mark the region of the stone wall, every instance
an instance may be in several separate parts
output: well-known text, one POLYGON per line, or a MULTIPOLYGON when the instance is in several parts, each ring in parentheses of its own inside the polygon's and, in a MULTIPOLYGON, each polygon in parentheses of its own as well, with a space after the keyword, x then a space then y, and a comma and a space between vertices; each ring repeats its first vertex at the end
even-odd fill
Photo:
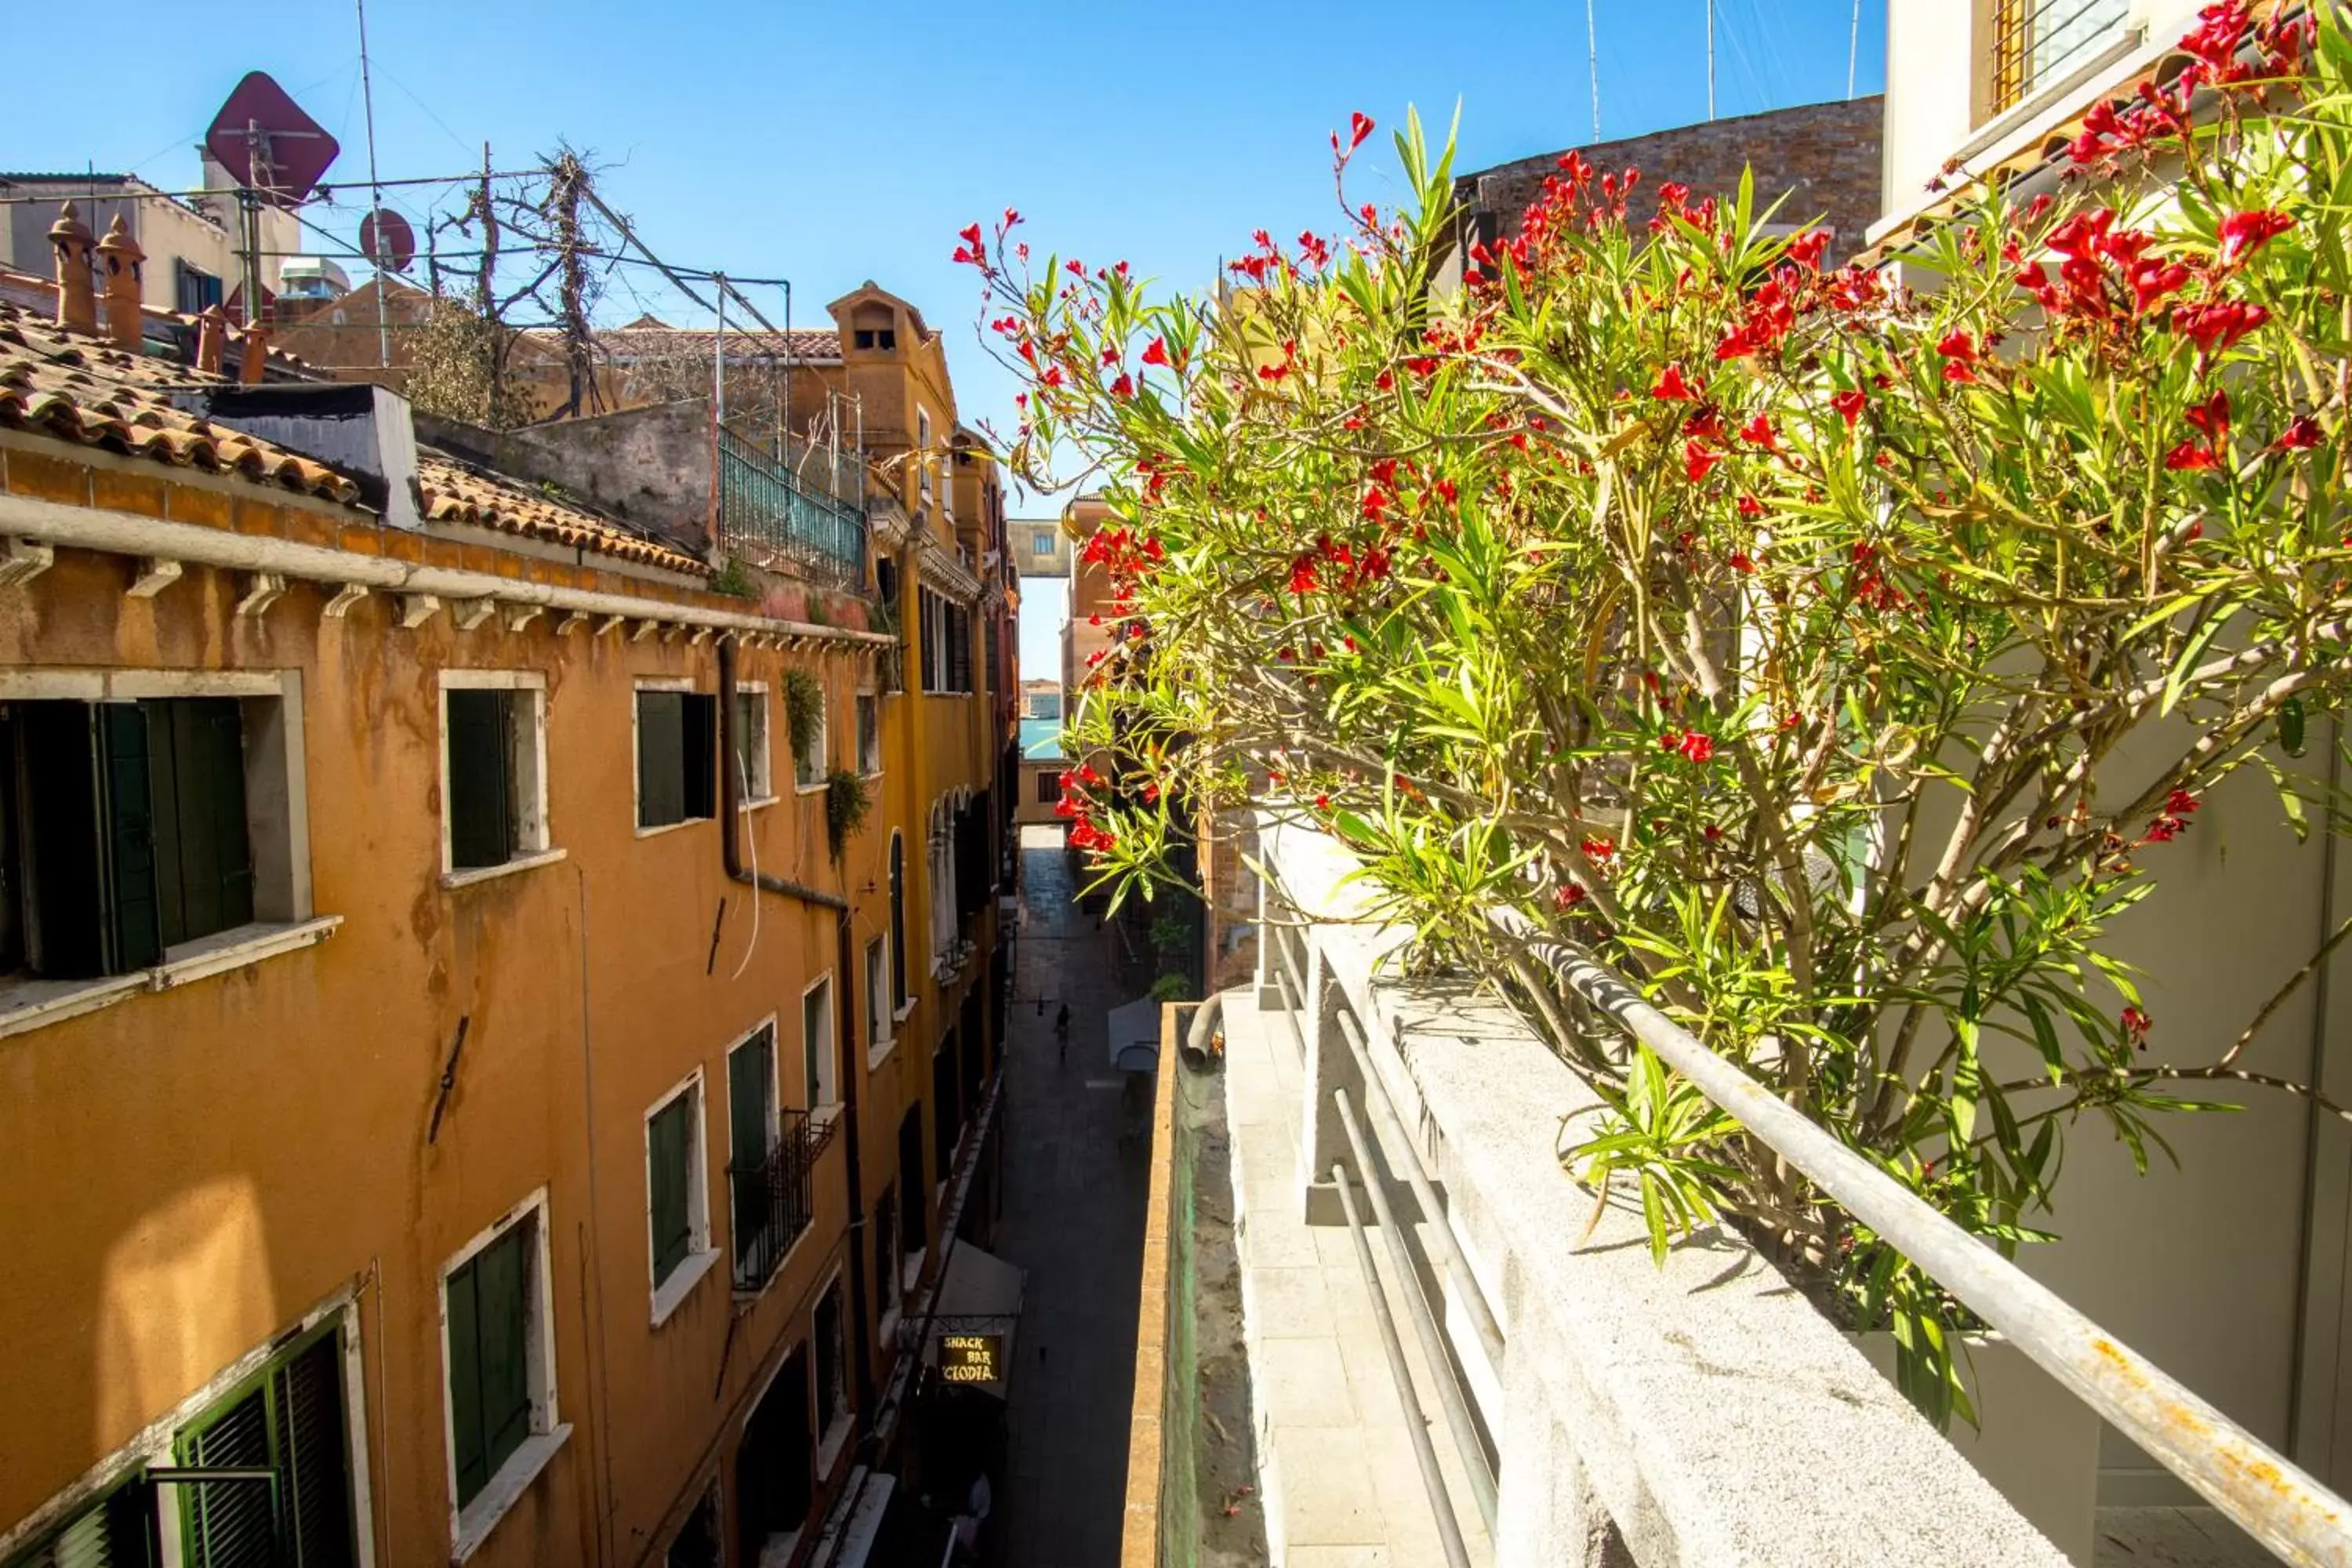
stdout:
POLYGON ((700 555, 706 548, 711 476, 710 408, 708 399, 691 399, 571 420, 553 421, 496 433, 418 413, 418 439, 457 458, 561 489, 565 495, 700 555))
MULTIPOLYGON (((1711 121, 1578 148, 1597 171, 1613 173, 1638 167, 1646 192, 1669 180, 1689 185, 1696 198, 1714 195, 1728 199, 1736 191, 1743 170, 1753 166, 1759 212, 1785 192, 1790 197, 1774 221, 1824 220, 1833 231, 1830 257, 1839 259, 1855 253, 1880 211, 1883 98, 1871 96, 1711 121)), ((1539 197, 1545 177, 1555 173, 1564 151, 1543 153, 1464 176, 1456 181, 1456 196, 1475 216, 1487 214, 1505 235, 1517 234, 1524 210, 1539 197)), ((1637 195, 1633 212, 1645 217, 1652 203, 1637 195)))

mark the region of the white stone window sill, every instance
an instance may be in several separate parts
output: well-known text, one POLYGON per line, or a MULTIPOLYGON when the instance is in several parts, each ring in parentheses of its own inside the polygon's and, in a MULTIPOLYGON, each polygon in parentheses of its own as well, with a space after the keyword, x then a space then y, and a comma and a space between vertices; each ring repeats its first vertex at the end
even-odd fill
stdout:
POLYGON ((774 805, 782 797, 772 792, 739 803, 739 813, 747 813, 774 805))
POLYGON ((651 1325, 657 1329, 667 1321, 722 1256, 719 1248, 707 1247, 690 1254, 677 1266, 667 1279, 652 1291, 651 1325))
POLYGON ((562 861, 567 858, 568 850, 559 847, 532 852, 493 866, 444 871, 440 879, 445 889, 457 889, 540 867, 562 861))
POLYGON ((829 1476, 850 1435, 851 1424, 846 1409, 833 1421, 821 1439, 816 1451, 815 1470, 821 1480, 829 1476))
POLYGON ((897 1043, 896 1035, 891 1035, 869 1045, 867 1055, 869 1072, 878 1069, 882 1063, 888 1058, 897 1043))
POLYGON ((635 836, 641 840, 672 833, 680 829, 703 825, 715 819, 710 817, 689 816, 677 822, 654 826, 638 826, 635 830, 635 836))
POLYGON ((291 922, 254 922, 169 948, 159 964, 127 973, 91 979, 29 980, 0 986, 0 1037, 19 1034, 95 1011, 142 992, 162 992, 321 942, 343 922, 340 915, 291 922))
POLYGON ((529 1437, 507 1460, 482 1492, 476 1496, 459 1514, 449 1561, 453 1566, 466 1563, 481 1547, 493 1529, 527 1490, 568 1440, 573 1428, 567 1423, 529 1437))
POLYGON ((732 1299, 738 1305, 749 1305, 763 1300, 770 1290, 791 1268, 797 1255, 806 1245, 817 1227, 813 1222, 803 1226, 782 1256, 776 1260, 766 1279, 755 1287, 747 1288, 738 1285, 732 1288, 732 1299))
POLYGON ((801 1539, 801 1531, 796 1530, 790 1532, 769 1536, 758 1554, 758 1568, 789 1568, 801 1539))
POLYGON ((904 1023, 912 1014, 917 1005, 917 998, 910 996, 898 1007, 892 1016, 894 1023, 904 1023))
POLYGON ((796 784, 795 794, 800 796, 806 796, 822 793, 829 786, 826 779, 821 778, 812 783, 796 784))

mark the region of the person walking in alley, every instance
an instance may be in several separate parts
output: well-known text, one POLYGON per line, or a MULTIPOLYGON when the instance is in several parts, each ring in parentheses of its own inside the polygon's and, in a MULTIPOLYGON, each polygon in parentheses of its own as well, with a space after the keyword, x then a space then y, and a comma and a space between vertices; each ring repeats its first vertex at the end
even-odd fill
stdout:
POLYGON ((1057 1046, 1057 1062, 1066 1062, 1071 1019, 1070 1008, 1065 1002, 1058 1008, 1054 1026, 1057 1046))

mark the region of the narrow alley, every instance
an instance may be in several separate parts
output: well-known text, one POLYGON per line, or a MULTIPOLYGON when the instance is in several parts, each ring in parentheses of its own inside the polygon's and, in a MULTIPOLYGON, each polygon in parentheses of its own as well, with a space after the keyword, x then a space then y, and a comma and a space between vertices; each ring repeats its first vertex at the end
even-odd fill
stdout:
POLYGON ((1076 904, 1074 874, 1057 827, 1022 828, 1025 915, 1016 943, 1016 971, 1008 1030, 1003 1208, 994 1250, 1027 1271, 1017 1369, 1008 1411, 1010 1470, 998 1561, 1025 1568, 1089 1568, 1118 1559, 1149 1152, 1142 1139, 1122 1140, 1121 1077, 1107 1057, 1107 1013, 1143 994, 1151 977, 1147 961, 1123 953, 1118 935, 1076 904), (1055 1016, 1066 1003, 1073 1019, 1066 1052, 1055 1043, 1055 1016))

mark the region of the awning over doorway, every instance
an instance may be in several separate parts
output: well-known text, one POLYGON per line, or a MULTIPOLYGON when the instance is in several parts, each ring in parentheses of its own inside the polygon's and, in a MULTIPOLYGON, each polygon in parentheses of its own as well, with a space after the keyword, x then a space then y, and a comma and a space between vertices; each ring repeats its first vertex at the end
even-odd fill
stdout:
POLYGON ((955 1385, 1005 1398, 1013 1361, 1015 1333, 1023 1304, 1025 1279, 1024 1270, 968 1242, 960 1242, 951 1253, 940 1290, 925 1358, 955 1385), (977 1357, 992 1355, 998 1375, 992 1378, 955 1377, 949 1369, 954 1364, 971 1369, 977 1357), (970 1348, 951 1342, 958 1341, 982 1341, 970 1348))
POLYGON ((1109 1063, 1118 1070, 1146 1072, 1155 1070, 1158 1064, 1160 1004, 1145 995, 1110 1011, 1107 1020, 1109 1063))

